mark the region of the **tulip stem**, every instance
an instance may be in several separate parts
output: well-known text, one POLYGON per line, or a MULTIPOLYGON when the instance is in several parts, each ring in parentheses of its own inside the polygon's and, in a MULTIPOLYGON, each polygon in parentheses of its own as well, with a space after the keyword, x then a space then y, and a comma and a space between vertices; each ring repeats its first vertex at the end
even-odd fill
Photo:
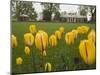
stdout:
POLYGON ((27 63, 27 70, 28 72, 30 67, 28 62, 29 61, 30 62, 29 58, 30 60, 30 57, 29 56, 25 56, 28 57, 26 59, 28 60, 27 63))
POLYGON ((18 69, 20 74, 22 71, 20 66, 22 65, 18 65, 18 69))
POLYGON ((43 50, 41 53, 41 67, 43 71, 44 69, 44 64, 45 60, 43 54, 43 50))
POLYGON ((63 63, 63 68, 65 71, 66 67, 66 63, 65 58, 62 54, 61 57, 61 59, 63 63))
POLYGON ((44 62, 43 51, 42 52, 42 68, 44 66, 44 62))
POLYGON ((32 65, 34 65, 34 70, 36 72, 36 66, 34 61, 35 61, 35 58, 34 58, 34 52, 32 50, 31 55, 32 55, 32 65), (34 60, 34 61, 33 60, 34 60))

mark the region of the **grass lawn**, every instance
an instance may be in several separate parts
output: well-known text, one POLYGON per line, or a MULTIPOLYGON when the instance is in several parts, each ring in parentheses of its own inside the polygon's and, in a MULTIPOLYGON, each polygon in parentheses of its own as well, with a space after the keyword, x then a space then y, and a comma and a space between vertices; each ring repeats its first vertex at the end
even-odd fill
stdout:
MULTIPOLYGON (((71 31, 71 30, 76 28, 81 25, 85 25, 91 27, 89 28, 95 29, 95 24, 83 23, 58 23, 42 22, 35 22, 37 23, 33 22, 35 23, 38 30, 43 30, 47 32, 49 36, 54 33, 57 29, 59 29, 60 26, 63 26, 65 28, 65 32, 62 36, 61 40, 59 40, 57 46, 54 48, 53 48, 49 45, 47 49, 47 56, 45 58, 45 63, 48 62, 50 62, 52 65, 52 71, 64 71, 69 70, 67 71, 74 70, 79 70, 90 69, 94 69, 96 68, 96 64, 88 65, 86 65, 80 56, 78 47, 79 47, 80 40, 85 39, 87 39, 87 34, 84 34, 78 35, 77 39, 76 39, 74 44, 72 45, 67 45, 65 41, 65 33, 71 31)), ((25 45, 24 42, 24 34, 27 32, 29 32, 29 25, 34 23, 30 22, 12 22, 12 26, 11 24, 12 30, 12 34, 13 34, 17 37, 18 45, 16 48, 12 49, 12 72, 15 73, 30 73, 34 72, 32 73, 41 72, 45 72, 44 69, 45 68, 40 68, 40 63, 41 63, 39 50, 35 47, 35 43, 34 45, 30 47, 31 51, 31 52, 30 56, 25 55, 24 50, 25 45), (23 58, 23 64, 21 65, 17 65, 16 62, 16 58, 19 57, 19 56, 23 58)))

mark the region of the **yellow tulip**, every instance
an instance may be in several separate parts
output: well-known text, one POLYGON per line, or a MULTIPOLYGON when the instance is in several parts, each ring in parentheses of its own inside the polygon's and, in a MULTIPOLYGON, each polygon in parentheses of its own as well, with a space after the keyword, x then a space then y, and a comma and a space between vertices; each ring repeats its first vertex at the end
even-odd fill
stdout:
POLYGON ((61 32, 57 30, 55 33, 55 36, 58 38, 56 39, 61 39, 61 32))
POLYGON ((24 40, 26 45, 32 46, 32 45, 34 42, 34 36, 30 33, 25 33, 24 36, 24 40))
POLYGON ((82 40, 80 43, 79 47, 79 51, 82 58, 86 64, 91 64, 95 63, 96 55, 95 56, 96 53, 95 48, 95 44, 90 40, 82 40))
POLYGON ((12 35, 12 39, 11 37, 12 43, 12 48, 18 47, 17 46, 17 40, 15 35, 12 35))
POLYGON ((80 35, 81 33, 81 27, 79 27, 81 26, 77 27, 77 30, 80 35))
POLYGON ((57 44, 57 39, 55 35, 51 35, 49 39, 49 42, 52 47, 56 46, 57 44))
POLYGON ((16 63, 17 65, 21 65, 23 63, 23 59, 21 57, 17 57, 19 58, 16 58, 16 63))
POLYGON ((45 39, 46 41, 48 46, 48 35, 45 31, 41 30, 37 31, 40 33, 43 33, 44 37, 45 35, 45 39))
POLYGON ((26 45, 24 51, 26 55, 29 55, 30 53, 30 48, 27 46, 26 45))
POLYGON ((60 27, 59 30, 61 33, 61 34, 64 33, 64 27, 60 27))
POLYGON ((44 49, 45 51, 48 45, 48 34, 45 32, 41 30, 37 32, 35 38, 35 42, 36 48, 38 48, 43 54, 44 49))
POLYGON ((74 37, 75 39, 73 32, 68 32, 67 34, 66 32, 65 39, 67 44, 69 44, 69 45, 74 43, 74 37))
POLYGON ((74 29, 75 30, 72 30, 73 33, 75 38, 77 38, 78 32, 78 31, 74 29))
POLYGON ((79 26, 77 29, 78 33, 81 34, 87 33, 89 31, 89 27, 87 26, 79 26))
POLYGON ((45 71, 49 71, 48 72, 52 71, 52 68, 51 63, 46 63, 45 66, 45 71))
POLYGON ((29 29, 31 33, 36 33, 37 31, 36 26, 35 25, 31 25, 30 24, 29 29))
POLYGON ((96 34, 94 30, 90 30, 92 31, 88 34, 88 39, 89 39, 95 43, 96 39, 96 34))

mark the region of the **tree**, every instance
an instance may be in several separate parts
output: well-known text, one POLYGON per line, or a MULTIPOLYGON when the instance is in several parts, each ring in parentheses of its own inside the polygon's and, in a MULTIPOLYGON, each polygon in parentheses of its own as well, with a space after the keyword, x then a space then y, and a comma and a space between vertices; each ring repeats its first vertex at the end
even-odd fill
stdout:
POLYGON ((60 12, 55 12, 54 20, 59 21, 60 19, 60 15, 61 17, 60 12))
POLYGON ((33 7, 33 3, 29 1, 25 2, 27 1, 19 1, 21 0, 17 1, 19 0, 15 1, 17 0, 12 0, 12 3, 15 5, 11 5, 13 6, 11 7, 15 9, 15 15, 18 21, 19 19, 20 21, 20 17, 21 15, 25 15, 29 16, 30 19, 33 20, 31 19, 36 19, 37 15, 37 13, 36 13, 34 8, 33 7))
POLYGON ((86 10, 88 10, 88 7, 86 6, 79 6, 80 15, 85 16, 86 16, 86 12, 87 14, 86 10))
POLYGON ((14 18, 15 16, 15 12, 16 14, 15 10, 16 10, 15 7, 16 9, 15 4, 16 0, 11 0, 11 17, 14 18))
POLYGON ((94 13, 92 12, 95 7, 96 6, 91 6, 81 5, 83 6, 79 6, 80 15, 85 16, 86 16, 88 10, 89 8, 91 13, 94 13))
POLYGON ((96 21, 96 7, 95 6, 80 6, 79 9, 80 10, 80 15, 82 15, 82 16, 86 16, 88 10, 91 12, 92 15, 92 22, 95 22, 96 21), (89 9, 90 9, 90 10, 89 9))
POLYGON ((59 12, 59 4, 49 3, 42 3, 40 4, 44 7, 43 14, 43 20, 50 21, 51 21, 52 15, 52 14, 57 12, 58 10, 59 12))
POLYGON ((43 20, 48 21, 52 20, 51 19, 51 13, 47 10, 43 10, 43 20))
POLYGON ((96 7, 94 6, 95 7, 91 9, 94 10, 90 12, 92 12, 92 21, 95 22, 96 22, 96 7))

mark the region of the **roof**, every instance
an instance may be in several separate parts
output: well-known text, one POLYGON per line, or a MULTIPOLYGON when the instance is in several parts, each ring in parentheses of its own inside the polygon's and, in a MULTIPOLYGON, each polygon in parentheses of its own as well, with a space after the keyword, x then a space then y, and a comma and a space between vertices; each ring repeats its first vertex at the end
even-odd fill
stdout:
POLYGON ((83 16, 77 13, 73 13, 69 14, 70 13, 63 14, 62 12, 61 17, 65 18, 69 17, 73 18, 71 17, 80 18, 86 18, 86 16, 83 16))
POLYGON ((21 17, 30 17, 27 15, 23 14, 21 15, 19 16, 21 17))

